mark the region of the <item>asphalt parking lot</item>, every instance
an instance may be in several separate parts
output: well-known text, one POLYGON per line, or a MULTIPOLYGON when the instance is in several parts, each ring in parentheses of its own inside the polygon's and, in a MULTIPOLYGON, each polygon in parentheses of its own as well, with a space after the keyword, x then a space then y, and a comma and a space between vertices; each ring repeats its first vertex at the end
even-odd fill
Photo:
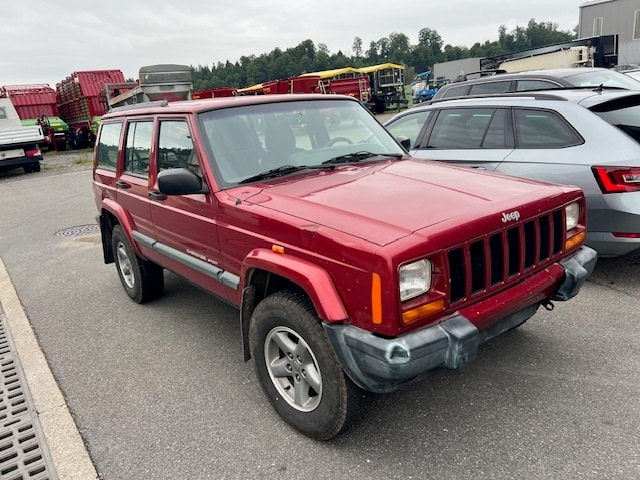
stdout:
POLYGON ((89 166, 80 162, 54 169, 54 160, 39 174, 17 174, 0 177, 0 203, 5 206, 0 221, 0 256, 25 314, 73 419, 92 464, 101 479, 297 479, 303 477, 326 479, 509 478, 640 479, 640 438, 637 419, 640 415, 640 279, 640 254, 601 260, 579 296, 549 312, 541 309, 526 325, 483 346, 476 361, 462 371, 440 374, 400 392, 371 398, 357 425, 330 443, 317 443, 298 434, 285 425, 262 396, 251 365, 241 361, 237 311, 168 273, 165 297, 144 306, 134 304, 124 295, 113 265, 103 265, 95 223, 95 207, 91 191, 89 166))

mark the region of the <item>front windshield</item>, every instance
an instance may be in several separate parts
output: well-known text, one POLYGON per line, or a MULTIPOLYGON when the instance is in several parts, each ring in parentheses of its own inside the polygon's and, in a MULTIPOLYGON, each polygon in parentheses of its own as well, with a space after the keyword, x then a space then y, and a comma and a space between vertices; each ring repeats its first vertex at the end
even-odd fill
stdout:
POLYGON ((565 79, 573 85, 577 87, 596 87, 600 86, 626 89, 631 90, 640 90, 640 82, 622 73, 611 70, 602 70, 598 69, 594 70, 586 68, 584 69, 576 69, 577 73, 566 76, 565 79))
POLYGON ((278 169, 282 172, 294 172, 292 168, 284 169, 280 167, 318 167, 333 159, 358 154, 350 158, 359 161, 370 159, 380 159, 379 155, 402 155, 402 149, 367 110, 356 102, 340 100, 315 100, 275 102, 207 111, 198 116, 209 156, 209 161, 223 188, 233 186, 245 180, 249 182, 262 173, 278 169), (367 151, 371 156, 361 155, 367 151))

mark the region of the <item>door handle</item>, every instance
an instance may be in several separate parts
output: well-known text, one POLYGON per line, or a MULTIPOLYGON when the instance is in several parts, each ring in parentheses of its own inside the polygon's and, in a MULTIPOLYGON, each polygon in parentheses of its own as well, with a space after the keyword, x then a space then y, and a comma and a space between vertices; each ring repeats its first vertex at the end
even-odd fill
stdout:
POLYGON ((131 186, 129 183, 122 181, 116 181, 115 186, 116 184, 116 187, 124 189, 128 189, 132 187, 131 186))
POLYGON ((155 200, 162 200, 166 199, 166 195, 160 192, 154 191, 149 191, 148 196, 149 194, 149 197, 155 200))

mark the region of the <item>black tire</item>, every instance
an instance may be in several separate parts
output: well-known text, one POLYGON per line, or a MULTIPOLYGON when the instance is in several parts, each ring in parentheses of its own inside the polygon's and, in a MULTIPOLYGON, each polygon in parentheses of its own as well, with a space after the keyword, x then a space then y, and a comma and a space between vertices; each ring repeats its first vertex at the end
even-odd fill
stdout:
POLYGON ((374 112, 377 114, 381 114, 385 112, 386 108, 386 102, 382 99, 381 99, 377 97, 373 99, 374 103, 374 112))
POLYGON ((41 170, 41 166, 39 162, 36 162, 32 164, 32 171, 35 172, 40 172, 41 170))
POLYGON ((311 302, 305 296, 287 291, 272 294, 258 304, 251 318, 249 333, 250 348, 257 376, 265 394, 281 418, 305 435, 318 440, 329 440, 349 427, 358 408, 361 395, 360 389, 345 375, 330 345, 311 302))
POLYGON ((28 174, 33 172, 33 164, 29 163, 30 164, 25 164, 23 165, 23 169, 25 174, 28 174))
POLYGON ((112 246, 113 256, 118 274, 122 284, 129 297, 137 303, 144 303, 156 299, 162 295, 164 287, 164 280, 163 269, 155 263, 142 259, 135 254, 121 226, 117 225, 113 227, 112 238, 112 246))

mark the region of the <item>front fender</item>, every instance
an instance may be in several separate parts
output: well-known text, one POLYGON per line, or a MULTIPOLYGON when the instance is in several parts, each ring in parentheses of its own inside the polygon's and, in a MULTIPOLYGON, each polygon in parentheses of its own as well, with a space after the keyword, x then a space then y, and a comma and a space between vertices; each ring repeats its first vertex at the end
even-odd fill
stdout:
MULTIPOLYGON (((134 224, 132 219, 126 210, 123 209, 119 204, 108 198, 102 200, 100 218, 104 219, 105 213, 109 213, 122 228, 127 238, 127 239, 137 255, 146 260, 146 258, 140 251, 137 244, 133 239, 132 232, 134 228, 134 224)), ((105 227, 104 220, 100 220, 100 226, 102 235, 103 249, 105 253, 105 258, 108 258, 106 250, 111 248, 111 238, 107 238, 105 227)))
POLYGON ((315 264, 300 258, 282 253, 277 253, 267 249, 255 249, 246 256, 242 265, 241 286, 246 287, 249 281, 251 269, 261 269, 281 276, 300 286, 309 296, 319 317, 328 322, 341 322, 347 320, 348 314, 331 278, 327 271, 315 264))

